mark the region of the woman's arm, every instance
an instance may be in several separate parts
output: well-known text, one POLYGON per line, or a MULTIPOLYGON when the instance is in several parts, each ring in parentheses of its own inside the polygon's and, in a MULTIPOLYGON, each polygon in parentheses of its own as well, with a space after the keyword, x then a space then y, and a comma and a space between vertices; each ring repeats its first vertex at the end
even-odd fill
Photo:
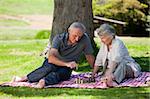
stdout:
POLYGON ((112 75, 115 70, 117 66, 117 62, 113 61, 109 63, 107 67, 110 67, 106 70, 105 75, 106 76, 112 75))

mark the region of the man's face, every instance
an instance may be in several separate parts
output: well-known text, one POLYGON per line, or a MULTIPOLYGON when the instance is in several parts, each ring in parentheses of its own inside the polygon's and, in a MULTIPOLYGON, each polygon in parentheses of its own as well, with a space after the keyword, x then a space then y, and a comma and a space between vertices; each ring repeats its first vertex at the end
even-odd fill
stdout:
POLYGON ((75 44, 76 43, 80 40, 83 35, 82 31, 78 28, 73 28, 69 30, 69 39, 68 39, 71 44, 75 44))

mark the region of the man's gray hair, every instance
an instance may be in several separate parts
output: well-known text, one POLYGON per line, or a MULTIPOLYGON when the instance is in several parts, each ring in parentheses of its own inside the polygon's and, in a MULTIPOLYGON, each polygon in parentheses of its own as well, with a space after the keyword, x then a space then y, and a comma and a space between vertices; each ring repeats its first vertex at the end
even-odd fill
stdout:
POLYGON ((99 36, 102 36, 106 34, 109 35, 115 36, 116 32, 114 27, 108 24, 102 24, 96 31, 99 36))
POLYGON ((78 22, 73 22, 68 29, 69 30, 71 30, 73 28, 79 28, 83 34, 84 33, 86 32, 86 28, 82 23, 78 22))

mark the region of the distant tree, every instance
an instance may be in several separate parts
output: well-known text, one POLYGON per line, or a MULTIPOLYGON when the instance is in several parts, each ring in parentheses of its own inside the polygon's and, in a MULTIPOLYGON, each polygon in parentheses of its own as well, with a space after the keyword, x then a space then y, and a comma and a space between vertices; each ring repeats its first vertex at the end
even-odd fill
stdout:
POLYGON ((77 21, 82 23, 86 26, 87 30, 87 32, 86 32, 89 36, 90 37, 94 47, 95 45, 95 44, 93 40, 93 35, 94 37, 93 30, 94 32, 93 27, 93 21, 92 4, 92 0, 54 0, 54 7, 53 22, 51 35, 50 40, 52 40, 55 35, 59 33, 62 33, 67 31, 67 29, 72 22, 77 21))

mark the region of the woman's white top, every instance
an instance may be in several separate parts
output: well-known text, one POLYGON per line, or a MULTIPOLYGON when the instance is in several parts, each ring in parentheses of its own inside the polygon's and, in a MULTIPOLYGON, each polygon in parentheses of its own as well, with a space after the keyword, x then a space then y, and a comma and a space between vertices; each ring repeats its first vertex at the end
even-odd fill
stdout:
POLYGON ((114 62, 116 62, 118 64, 122 62, 124 62, 128 65, 132 67, 131 68, 138 74, 140 74, 136 72, 140 72, 141 70, 140 66, 138 65, 132 57, 130 57, 127 49, 124 44, 119 38, 114 38, 116 39, 113 39, 112 43, 110 51, 109 49, 109 54, 107 48, 107 47, 108 46, 103 43, 102 42, 101 47, 97 55, 95 63, 96 66, 104 66, 107 58, 109 61, 109 63, 114 62))

